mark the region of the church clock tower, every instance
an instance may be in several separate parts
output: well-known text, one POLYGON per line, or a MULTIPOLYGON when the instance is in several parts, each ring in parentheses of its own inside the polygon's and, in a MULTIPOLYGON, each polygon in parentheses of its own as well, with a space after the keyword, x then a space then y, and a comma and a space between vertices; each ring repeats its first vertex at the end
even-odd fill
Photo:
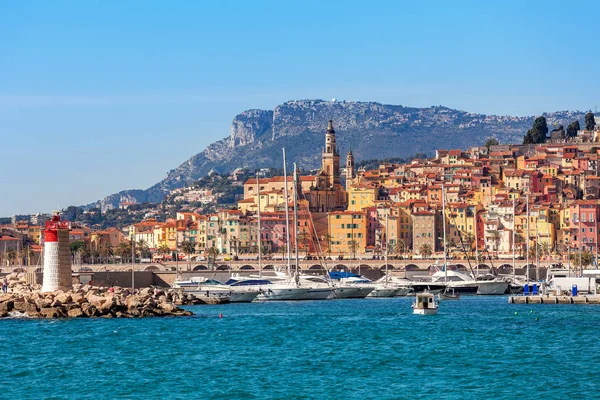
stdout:
POLYGON ((337 149, 335 132, 333 128, 332 120, 329 120, 325 138, 325 149, 322 155, 322 169, 328 176, 328 187, 332 188, 336 185, 340 185, 340 157, 337 149))

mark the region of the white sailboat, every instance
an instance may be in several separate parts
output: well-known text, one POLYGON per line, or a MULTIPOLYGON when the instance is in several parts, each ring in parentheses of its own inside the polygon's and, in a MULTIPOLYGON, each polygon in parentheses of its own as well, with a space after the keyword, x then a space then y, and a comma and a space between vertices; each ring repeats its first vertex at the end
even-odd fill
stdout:
POLYGON ((367 297, 381 298, 385 298, 394 297, 399 292, 401 288, 391 284, 389 280, 388 269, 388 260, 389 228, 388 220, 389 216, 389 207, 386 213, 385 240, 385 273, 383 282, 375 282, 373 285, 374 289, 367 297))

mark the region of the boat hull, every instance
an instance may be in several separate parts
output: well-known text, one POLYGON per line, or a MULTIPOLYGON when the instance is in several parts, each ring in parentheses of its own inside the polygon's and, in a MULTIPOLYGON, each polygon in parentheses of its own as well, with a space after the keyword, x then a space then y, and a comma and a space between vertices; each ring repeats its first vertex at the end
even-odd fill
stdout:
POLYGON ((366 296, 369 298, 387 298, 394 297, 399 290, 398 288, 390 287, 376 287, 371 293, 366 296))
POLYGON ((416 308, 413 310, 413 314, 422 315, 433 315, 437 314, 438 310, 437 306, 436 308, 416 308))
POLYGON ((411 294, 412 289, 408 287, 400 287, 395 295, 395 297, 402 297, 407 296, 410 292, 411 294))
POLYGON ((334 295, 334 290, 330 288, 316 288, 314 289, 308 289, 307 293, 306 294, 306 299, 309 300, 326 300, 332 298, 334 295))
POLYGON ((304 288, 265 288, 262 293, 258 295, 257 299, 264 301, 278 301, 301 300, 305 300, 306 298, 308 289, 304 288))
POLYGON ((414 282, 410 285, 414 293, 420 293, 426 291, 435 294, 445 289, 446 285, 444 284, 424 282, 414 282))
POLYGON ((256 299, 260 292, 256 291, 252 292, 253 291, 237 291, 239 292, 234 291, 233 293, 232 291, 230 302, 233 303, 247 303, 251 302, 255 299, 256 299))
POLYGON ((334 289, 334 293, 336 297, 340 299, 357 298, 365 298, 363 297, 367 296, 362 294, 360 288, 356 287, 351 287, 344 286, 340 287, 337 287, 334 289))
POLYGON ((484 281, 482 282, 478 282, 479 286, 477 292, 478 295, 504 295, 508 287, 508 282, 500 281, 484 281))
POLYGON ((448 288, 454 289, 455 292, 457 292, 462 295, 465 294, 469 295, 469 294, 473 295, 477 294, 479 286, 478 283, 474 282, 472 283, 456 282, 456 284, 450 283, 448 284, 448 288))

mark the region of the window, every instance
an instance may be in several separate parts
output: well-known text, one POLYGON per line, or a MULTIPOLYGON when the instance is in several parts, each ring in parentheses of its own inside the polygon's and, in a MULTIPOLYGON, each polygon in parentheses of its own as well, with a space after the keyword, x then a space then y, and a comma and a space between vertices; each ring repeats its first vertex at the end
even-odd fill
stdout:
POLYGON ((585 233, 585 228, 581 228, 581 232, 584 233, 585 233))

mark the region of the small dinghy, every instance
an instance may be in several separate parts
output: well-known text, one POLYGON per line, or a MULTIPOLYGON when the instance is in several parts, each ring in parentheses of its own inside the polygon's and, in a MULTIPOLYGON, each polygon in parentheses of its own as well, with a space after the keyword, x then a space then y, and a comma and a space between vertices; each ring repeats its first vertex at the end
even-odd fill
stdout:
POLYGON ((452 288, 446 288, 444 291, 439 293, 438 296, 438 300, 459 300, 460 298, 460 294, 452 288))

